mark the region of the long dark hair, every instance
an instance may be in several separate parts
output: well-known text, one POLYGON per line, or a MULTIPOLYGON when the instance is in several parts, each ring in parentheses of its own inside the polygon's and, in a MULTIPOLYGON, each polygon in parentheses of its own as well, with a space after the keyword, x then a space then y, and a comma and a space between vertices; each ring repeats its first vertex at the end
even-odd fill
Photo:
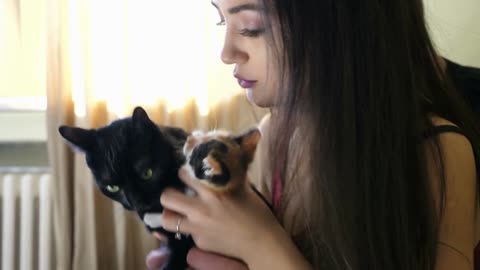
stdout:
POLYGON ((305 236, 297 243, 316 269, 353 269, 376 270, 434 269, 435 265, 439 223, 445 198, 445 182, 440 147, 437 139, 432 140, 441 173, 440 204, 435 201, 426 167, 426 145, 422 135, 433 126, 430 116, 437 115, 455 123, 467 134, 474 148, 478 149, 478 133, 469 110, 450 85, 442 72, 423 17, 423 7, 418 0, 301 0, 262 0, 269 21, 272 35, 272 52, 278 56, 282 81, 272 123, 274 137, 271 141, 272 157, 276 157, 271 165, 273 170, 298 167, 290 163, 306 163, 307 176, 283 170, 284 181, 290 181, 290 190, 284 190, 282 201, 285 209, 294 196, 304 198, 297 208, 305 211, 305 236), (291 161, 290 156, 303 157, 291 161))

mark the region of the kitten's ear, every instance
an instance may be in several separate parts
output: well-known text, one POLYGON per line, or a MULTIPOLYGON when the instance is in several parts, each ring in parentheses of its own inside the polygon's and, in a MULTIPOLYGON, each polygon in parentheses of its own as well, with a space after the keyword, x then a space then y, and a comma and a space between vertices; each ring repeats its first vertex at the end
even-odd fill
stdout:
POLYGON ((133 112, 132 117, 133 121, 136 123, 150 123, 151 121, 148 115, 145 110, 141 107, 136 107, 133 112))
POLYGON ((88 151, 93 147, 95 140, 95 131, 74 127, 62 126, 58 129, 63 138, 69 142, 73 150, 78 150, 82 152, 88 151))
POLYGON ((261 133, 260 132, 257 128, 254 128, 239 136, 234 137, 237 143, 238 143, 246 155, 249 161, 253 160, 253 159, 257 145, 261 137, 261 133))

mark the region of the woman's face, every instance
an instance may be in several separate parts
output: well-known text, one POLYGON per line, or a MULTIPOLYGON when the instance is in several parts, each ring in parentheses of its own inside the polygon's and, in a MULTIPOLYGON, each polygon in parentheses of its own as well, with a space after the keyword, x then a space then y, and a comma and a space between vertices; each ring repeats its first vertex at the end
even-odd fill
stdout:
POLYGON ((212 0, 212 4, 218 9, 220 17, 220 21, 219 25, 224 25, 226 32, 221 58, 225 64, 234 64, 235 66, 233 74, 238 81, 241 87, 245 89, 247 97, 250 102, 262 107, 270 107, 274 104, 275 95, 278 84, 278 67, 272 63, 271 53, 274 48, 269 48, 265 32, 265 28, 263 12, 258 4, 257 0, 212 0))

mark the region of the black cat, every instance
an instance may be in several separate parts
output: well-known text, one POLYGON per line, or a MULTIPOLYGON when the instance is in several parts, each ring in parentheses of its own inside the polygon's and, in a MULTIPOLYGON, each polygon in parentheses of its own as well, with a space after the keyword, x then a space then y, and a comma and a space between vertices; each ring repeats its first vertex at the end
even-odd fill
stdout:
MULTIPOLYGON (((60 134, 76 149, 85 153, 87 165, 92 172, 98 187, 106 196, 121 203, 126 209, 137 212, 142 221, 145 213, 160 213, 164 210, 159 201, 160 195, 166 187, 173 187, 183 191, 187 188, 178 177, 178 169, 186 161, 182 153, 182 148, 189 134, 180 128, 158 126, 150 120, 147 114, 141 107, 136 107, 131 117, 118 120, 102 128, 88 130, 80 128, 63 126, 59 128, 60 134)), ((161 228, 152 228, 145 226, 151 231, 157 231, 167 236, 169 241, 168 245, 171 251, 171 256, 164 270, 182 270, 187 268, 186 257, 188 251, 193 245, 192 237, 184 237, 180 240, 175 238, 175 234, 166 231, 161 228)))

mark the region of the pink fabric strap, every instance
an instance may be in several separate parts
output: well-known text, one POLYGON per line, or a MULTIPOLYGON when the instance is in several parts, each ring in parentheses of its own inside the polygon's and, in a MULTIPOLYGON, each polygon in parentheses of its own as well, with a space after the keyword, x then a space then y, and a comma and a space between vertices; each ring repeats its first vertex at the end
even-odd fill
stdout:
POLYGON ((276 167, 275 169, 272 178, 272 196, 273 208, 277 217, 280 217, 281 213, 280 212, 280 203, 282 194, 283 186, 281 177, 278 169, 276 167))

